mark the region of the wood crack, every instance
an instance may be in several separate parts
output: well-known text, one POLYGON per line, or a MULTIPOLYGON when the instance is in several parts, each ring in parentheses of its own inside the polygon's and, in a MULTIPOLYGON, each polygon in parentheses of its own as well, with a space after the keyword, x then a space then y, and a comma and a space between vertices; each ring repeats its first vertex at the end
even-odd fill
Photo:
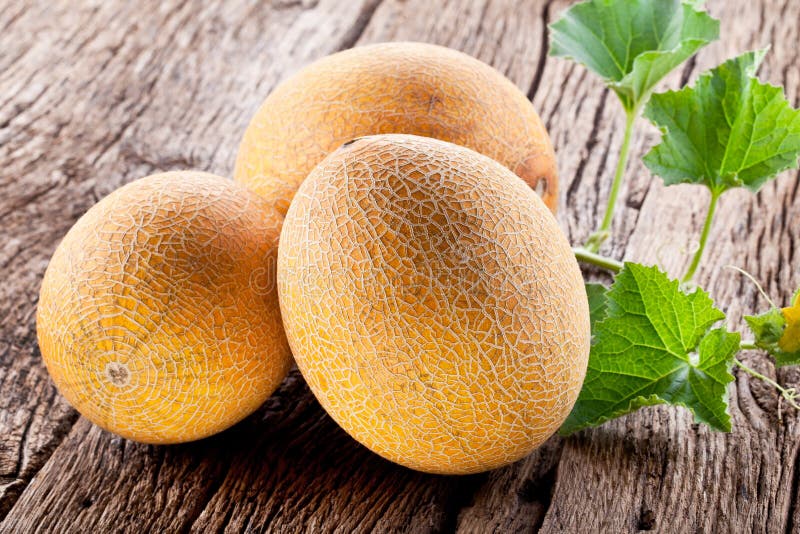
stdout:
POLYGON ((31 194, 25 197, 20 198, 19 200, 8 205, 4 210, 0 211, 0 223, 9 216, 9 215, 25 206, 37 201, 44 196, 63 184, 59 182, 55 182, 46 186, 42 189, 31 194))
MULTIPOLYGON (((592 129, 589 134, 583 149, 583 155, 577 167, 573 178, 567 190, 567 198, 573 198, 583 180, 585 168, 593 154, 593 150, 598 141, 597 137, 600 127, 601 120, 603 116, 606 103, 608 99, 609 89, 604 89, 598 106, 595 111, 592 124, 592 129)), ((594 180, 595 188, 599 187, 599 184, 605 182, 602 179, 594 180)), ((598 197, 598 208, 599 206, 599 196, 598 197)), ((597 191, 599 195, 599 188, 597 191)), ((598 215, 596 211, 595 216, 598 215)))
POLYGON ((351 28, 345 34, 335 49, 337 51, 345 50, 353 47, 358 41, 365 30, 376 11, 381 4, 383 0, 366 0, 351 28))
POLYGON ((20 440, 20 444, 18 454, 17 464, 14 472, 11 476, 18 476, 22 473, 27 441, 30 430, 33 423, 34 419, 33 417, 29 417, 27 421, 23 430, 22 436, 20 440))
POLYGON ((542 79, 545 68, 549 50, 548 37, 548 27, 550 15, 551 2, 547 2, 544 6, 541 12, 540 18, 542 26, 540 52, 533 80, 528 90, 527 94, 528 100, 533 101, 538 90, 542 79))
POLYGON ((788 502, 788 507, 786 513, 785 525, 784 533, 789 534, 796 532, 796 527, 794 518, 799 506, 798 499, 800 499, 800 448, 796 448, 792 458, 793 463, 792 470, 791 485, 789 489, 788 502))
POLYGON ((443 507, 443 513, 444 519, 437 530, 441 532, 455 532, 461 511, 474 500, 476 492, 485 482, 488 474, 480 474, 461 477, 461 481, 448 496, 443 507))
MULTIPOLYGON (((2 527, 6 515, 12 510, 32 479, 41 468, 46 464, 49 459, 66 439, 79 419, 79 414, 73 410, 69 416, 58 425, 58 429, 54 433, 48 447, 38 452, 42 458, 39 466, 32 466, 29 473, 23 473, 22 468, 22 461, 25 443, 21 441, 20 450, 20 462, 14 477, 17 484, 14 492, 0 493, 0 527, 2 527)), ((29 432, 33 417, 30 417, 27 426, 27 431, 29 432)), ((54 391, 51 399, 51 403, 57 393, 54 391)))
POLYGON ((545 473, 542 478, 534 483, 533 488, 526 490, 534 494, 527 497, 534 499, 543 506, 543 511, 539 516, 537 521, 532 524, 532 530, 537 533, 543 525, 548 514, 549 514, 553 504, 553 497, 558 480, 561 458, 561 454, 563 447, 558 447, 557 452, 557 459, 550 470, 545 473))
POLYGON ((680 85, 681 88, 687 85, 692 74, 696 67, 697 61, 697 53, 689 58, 682 70, 680 85))
POLYGON ((19 3, 20 9, 10 17, 8 19, 4 25, 0 29, 0 33, 9 32, 11 31, 12 27, 26 12, 26 6, 19 3))

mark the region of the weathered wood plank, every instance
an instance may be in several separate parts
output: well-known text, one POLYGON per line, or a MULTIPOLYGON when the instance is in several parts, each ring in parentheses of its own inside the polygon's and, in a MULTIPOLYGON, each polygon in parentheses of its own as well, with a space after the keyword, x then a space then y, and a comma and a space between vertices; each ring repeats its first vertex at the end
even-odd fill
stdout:
MULTIPOLYGON (((0 520, 0 531, 42 530, 249 530, 508 531, 791 531, 798 526, 797 417, 786 410, 779 421, 775 392, 740 375, 733 401, 734 433, 722 436, 695 426, 685 412, 655 407, 569 439, 554 438, 529 458, 489 474, 463 478, 431 477, 391 465, 357 445, 323 413, 296 372, 262 410, 235 428, 209 440, 177 447, 149 447, 119 440, 79 419, 50 385, 36 350, 33 316, 39 281, 54 246, 76 218, 99 198, 121 184, 154 171, 188 166, 229 175, 240 133, 262 98, 280 79, 311 60, 346 46, 384 40, 422 40, 455 47, 495 65, 531 96, 549 128, 558 152, 562 184, 560 221, 575 243, 590 233, 606 195, 622 133, 622 116, 614 98, 585 70, 565 61, 545 58, 544 27, 568 2, 369 0, 354 3, 281 1, 266 5, 243 1, 211 6, 173 2, 132 5, 102 3, 84 6, 16 3, 0 11, 0 216, 5 237, 0 245, 0 396, 9 406, 0 411, 0 520)), ((735 192, 723 198, 715 234, 699 279, 732 312, 731 323, 759 302, 756 291, 720 266, 732 262, 756 273, 774 297, 785 299, 800 280, 797 261, 798 177, 796 173, 768 186, 756 199, 735 192)), ((613 254, 639 260, 658 258, 674 275, 689 261, 682 251, 700 222, 690 215, 706 200, 683 187, 663 188, 637 159, 658 136, 644 123, 634 142, 625 206, 615 223, 613 254)), ((790 0, 765 0, 757 3, 710 1, 710 12, 723 20, 723 41, 704 50, 690 66, 667 81, 670 86, 746 48, 775 43, 762 72, 771 81, 785 84, 790 101, 800 101, 800 64, 797 48, 800 6, 790 0)), ((754 352, 747 361, 774 376, 774 368, 754 352)), ((800 382, 799 371, 785 370, 777 378, 791 386, 800 382)))

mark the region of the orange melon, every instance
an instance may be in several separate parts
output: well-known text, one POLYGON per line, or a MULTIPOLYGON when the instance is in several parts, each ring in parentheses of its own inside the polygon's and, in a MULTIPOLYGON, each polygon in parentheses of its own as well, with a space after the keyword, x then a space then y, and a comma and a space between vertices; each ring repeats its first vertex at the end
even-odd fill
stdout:
POLYGON ((582 276, 567 240, 541 199, 521 180, 498 162, 466 148, 430 138, 404 135, 383 135, 360 138, 334 152, 310 173, 293 200, 282 229, 278 263, 278 286, 284 325, 297 365, 323 407, 355 439, 389 460, 425 472, 451 474, 473 473, 502 466, 529 454, 559 427, 575 403, 586 371, 590 342, 589 311, 582 276))
POLYGON ((401 133, 432 137, 469 147, 496 160, 513 171, 542 195, 545 202, 552 210, 556 210, 558 186, 555 156, 546 130, 527 97, 510 81, 490 66, 461 52, 430 44, 399 42, 358 47, 326 57, 312 64, 279 85, 268 97, 252 119, 243 137, 236 160, 235 179, 260 194, 284 214, 298 187, 308 174, 326 155, 353 138, 372 134, 401 133))
POLYGON ((101 200, 76 222, 55 251, 43 280, 37 312, 37 331, 42 357, 58 389, 79 412, 98 425, 125 438, 148 443, 177 443, 203 438, 227 428, 255 410, 278 386, 291 366, 291 356, 281 323, 275 279, 278 239, 282 217, 255 194, 229 180, 199 172, 169 172, 134 181, 101 200))

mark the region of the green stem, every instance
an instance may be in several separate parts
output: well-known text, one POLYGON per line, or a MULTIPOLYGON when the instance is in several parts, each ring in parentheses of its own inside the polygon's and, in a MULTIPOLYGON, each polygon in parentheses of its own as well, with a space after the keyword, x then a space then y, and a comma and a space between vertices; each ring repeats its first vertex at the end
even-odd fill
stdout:
POLYGON ((747 366, 738 359, 734 358, 734 363, 744 371, 752 376, 761 380, 772 386, 779 391, 782 397, 795 409, 800 410, 800 406, 795 400, 797 397, 797 391, 793 388, 785 388, 775 381, 747 366))
POLYGON ((596 253, 580 247, 574 247, 573 251, 578 261, 594 265, 601 268, 608 270, 614 273, 620 272, 624 267, 623 263, 612 258, 600 255, 596 253))
POLYGON ((701 261, 713 221, 718 201, 721 193, 713 190, 711 192, 711 199, 706 216, 702 231, 698 248, 694 255, 691 263, 687 271, 682 280, 685 283, 691 281, 701 261))
POLYGON ((603 220, 599 228, 590 236, 583 247, 590 252, 598 252, 604 241, 608 239, 613 218, 615 207, 627 164, 632 133, 634 124, 639 112, 639 107, 637 106, 626 110, 626 122, 623 140, 618 161, 603 220))
POLYGON ((759 350, 759 347, 756 346, 755 343, 751 342, 744 342, 740 343, 740 350, 759 350))

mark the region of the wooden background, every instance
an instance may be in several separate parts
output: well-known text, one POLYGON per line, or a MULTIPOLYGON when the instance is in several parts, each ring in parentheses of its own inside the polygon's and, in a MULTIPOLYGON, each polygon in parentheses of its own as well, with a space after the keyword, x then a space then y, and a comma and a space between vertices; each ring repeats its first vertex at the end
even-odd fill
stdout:
MULTIPOLYGON (((685 410, 653 407, 569 439, 554 438, 531 456, 502 470, 469 477, 428 476, 392 465, 355 443, 325 415, 296 371, 258 413, 221 435, 197 443, 167 447, 146 446, 118 439, 81 419, 55 391, 41 362, 35 338, 34 314, 40 280, 53 249, 72 223, 96 201, 120 185, 156 171, 193 168, 230 176, 240 135, 262 99, 281 79, 316 58, 358 44, 390 40, 424 40, 460 49, 495 66, 529 94, 548 127, 558 152, 562 187, 559 221, 573 242, 581 242, 593 228, 606 197, 625 121, 616 97, 582 67, 546 56, 545 25, 568 5, 567 1, 297 0, 208 2, 0 1, 0 531, 204 531, 635 532, 788 532, 800 530, 798 414, 781 407, 774 391, 740 373, 731 388, 734 431, 726 436, 695 425, 685 410)), ((731 327, 741 328, 741 313, 766 305, 751 285, 723 265, 734 264, 753 272, 774 298, 785 301, 800 282, 800 201, 796 171, 766 186, 757 197, 739 191, 724 195, 699 281, 730 314, 731 327)), ((641 164, 640 157, 657 139, 655 129, 640 121, 609 255, 658 262, 676 276, 688 262, 687 247, 696 234, 707 193, 687 186, 665 188, 641 164)), ((663 85, 671 87, 741 51, 772 43, 761 77, 785 85, 790 102, 800 104, 800 3, 795 0, 711 0, 708 11, 722 20, 722 37, 663 85)), ((788 385, 800 385, 800 368, 777 371, 762 353, 743 354, 749 364, 788 385)))

